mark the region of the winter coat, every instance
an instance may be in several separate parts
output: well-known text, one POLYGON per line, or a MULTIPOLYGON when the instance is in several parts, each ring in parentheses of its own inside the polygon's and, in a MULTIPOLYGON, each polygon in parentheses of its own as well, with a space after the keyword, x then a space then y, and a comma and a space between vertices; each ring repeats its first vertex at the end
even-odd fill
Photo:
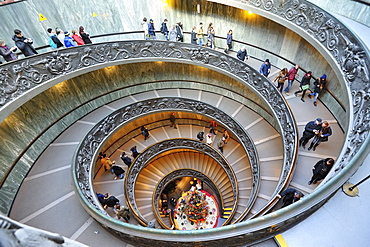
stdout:
POLYGON ((169 32, 169 41, 173 41, 176 42, 177 40, 177 33, 175 29, 171 29, 169 32))
POLYGON ((226 40, 227 45, 230 45, 232 42, 232 34, 229 34, 228 32, 226 40))
POLYGON ((237 57, 242 61, 244 61, 247 56, 247 52, 245 49, 244 51, 240 50, 237 52, 237 57))
POLYGON ((280 71, 278 75, 277 75, 273 81, 275 82, 277 79, 278 83, 284 83, 286 79, 287 75, 287 73, 283 71, 280 71))
POLYGON ((116 176, 120 176, 120 175, 125 173, 125 172, 120 166, 114 165, 111 167, 111 169, 116 176))
POLYGON ((50 37, 53 42, 57 47, 58 48, 63 47, 64 45, 58 38, 55 34, 51 33, 50 36, 50 37))
POLYGON ((33 45, 32 47, 33 41, 30 39, 28 39, 23 36, 22 37, 18 37, 15 35, 14 34, 13 40, 15 41, 15 45, 21 50, 25 57, 30 56, 37 54, 38 54, 34 48, 33 49, 33 45), (27 42, 25 42, 26 40, 27 40, 27 42), (30 42, 28 42, 28 41, 32 41, 30 42))
POLYGON ((105 199, 106 205, 109 207, 114 207, 117 203, 118 205, 119 201, 116 197, 112 196, 108 197, 110 198, 105 199))
POLYGON ((321 142, 325 142, 328 141, 328 137, 332 135, 332 131, 330 126, 326 126, 328 127, 325 127, 321 129, 319 137, 321 142))
POLYGON ((294 67, 292 67, 289 71, 287 75, 288 76, 288 80, 292 81, 294 80, 296 75, 298 72, 298 70, 294 67))
POLYGON ((161 29, 160 30, 162 34, 165 34, 169 32, 167 26, 167 25, 164 21, 161 25, 161 29))
POLYGON ((66 36, 64 40, 65 46, 66 48, 71 47, 72 47, 76 46, 74 43, 72 38, 68 36, 66 36))
POLYGON ((63 45, 64 46, 65 45, 64 42, 65 36, 64 32, 61 32, 57 34, 57 37, 59 40, 63 45))
POLYGON ((122 160, 125 164, 126 165, 129 167, 132 163, 132 161, 129 157, 125 156, 122 156, 121 158, 122 160))
POLYGON ((193 44, 197 44, 197 40, 196 33, 194 30, 191 32, 191 43, 193 44))
POLYGON ((74 34, 73 33, 72 38, 77 44, 78 45, 84 45, 85 44, 81 37, 79 35, 75 34, 74 34))
POLYGON ((12 61, 17 59, 17 57, 15 53, 10 49, 12 48, 6 45, 4 46, 0 46, 0 55, 3 56, 3 57, 7 62, 12 61))
POLYGON ((85 44, 91 44, 92 42, 90 38, 88 33, 82 32, 84 33, 80 33, 80 35, 82 39, 85 44))
POLYGON ((148 24, 148 32, 150 36, 155 36, 155 31, 154 24, 150 22, 148 24))
POLYGON ((281 196, 283 199, 284 206, 287 206, 295 202, 300 200, 300 198, 296 197, 295 198, 295 193, 299 194, 302 198, 303 194, 301 192, 293 188, 290 188, 281 193, 281 196))
POLYGON ((307 85, 310 85, 311 75, 312 74, 306 73, 302 78, 301 82, 300 83, 300 87, 307 85))
POLYGON ((268 61, 267 65, 265 61, 261 66, 259 72, 265 76, 267 77, 269 74, 269 70, 271 69, 271 65, 268 61))
POLYGON ((314 93, 320 93, 322 90, 326 82, 326 79, 323 79, 319 78, 315 80, 314 85, 315 86, 314 89, 314 93))
POLYGON ((319 161, 315 164, 313 171, 313 176, 318 180, 324 179, 327 174, 328 174, 332 167, 332 165, 327 165, 327 163, 330 159, 331 158, 327 158, 319 161))
POLYGON ((311 121, 306 124, 305 128, 305 132, 308 131, 306 132, 314 133, 314 130, 321 130, 322 127, 321 124, 316 125, 318 124, 316 124, 316 119, 315 121, 311 121))
POLYGON ((183 39, 183 33, 182 29, 180 25, 176 24, 175 28, 176 28, 177 35, 177 39, 178 41, 182 41, 183 39))

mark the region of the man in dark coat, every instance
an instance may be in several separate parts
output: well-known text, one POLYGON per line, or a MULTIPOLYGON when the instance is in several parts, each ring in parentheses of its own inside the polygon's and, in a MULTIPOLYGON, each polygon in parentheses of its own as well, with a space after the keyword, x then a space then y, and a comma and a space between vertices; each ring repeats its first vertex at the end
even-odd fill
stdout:
POLYGON ((148 24, 148 33, 150 37, 150 39, 156 39, 156 37, 154 23, 153 19, 150 19, 150 22, 148 24))
POLYGON ((149 137, 149 133, 148 129, 144 126, 141 127, 141 132, 144 137, 145 142, 149 137))
POLYGON ((245 46, 243 46, 237 53, 237 58, 241 60, 241 61, 245 61, 246 58, 248 61, 248 57, 247 52, 245 46))
POLYGON ((118 199, 114 196, 113 195, 109 195, 107 192, 104 196, 105 202, 106 203, 104 207, 104 209, 107 209, 107 207, 112 207, 112 209, 115 205, 120 204, 118 199))
POLYGON ((98 193, 96 194, 99 201, 102 205, 103 206, 107 205, 106 204, 104 197, 104 195, 100 193, 98 193))
POLYGON ((271 65, 269 61, 269 59, 266 59, 264 63, 261 66, 259 71, 261 75, 265 75, 263 76, 268 77, 269 74, 271 70, 271 65))
POLYGON ((21 50, 25 57, 30 56, 37 54, 38 54, 31 44, 33 44, 33 40, 31 38, 27 38, 23 36, 22 32, 18 29, 15 29, 14 32, 15 34, 13 38, 14 41, 16 46, 21 50))
POLYGON ((317 181, 324 179, 331 169, 334 163, 334 160, 331 158, 327 158, 319 161, 314 165, 313 170, 313 175, 311 179, 308 183, 308 185, 313 184, 311 183, 316 184, 317 181))
POLYGON ((119 179, 123 179, 125 171, 119 166, 113 164, 111 167, 111 171, 115 174, 115 178, 113 179, 121 178, 119 179))
POLYGON ((169 31, 167 25, 168 21, 169 20, 165 19, 164 20, 161 25, 160 31, 165 37, 168 42, 169 39, 168 35, 169 31))
POLYGON ((308 141, 315 136, 315 135, 319 133, 322 127, 322 120, 321 118, 317 118, 316 120, 308 122, 305 127, 305 129, 302 136, 299 141, 299 146, 301 146, 304 148, 308 141))
POLYGON ((122 161, 129 167, 130 167, 130 166, 132 163, 131 157, 130 159, 125 153, 124 151, 121 156, 122 161))
POLYGON ((199 141, 203 141, 204 137, 204 132, 200 131, 202 132, 199 132, 197 135, 197 139, 198 137, 199 141))
POLYGON ((175 26, 177 34, 177 41, 183 42, 184 40, 183 31, 181 22, 178 22, 175 26))
POLYGON ((293 188, 290 188, 286 190, 280 195, 277 195, 278 198, 283 198, 283 206, 281 207, 285 207, 295 202, 300 200, 300 198, 304 196, 302 192, 293 188))
POLYGON ((132 152, 132 156, 135 158, 140 154, 137 150, 137 147, 135 146, 131 148, 130 151, 132 152))
POLYGON ((303 77, 300 83, 300 90, 296 91, 294 94, 297 98, 297 94, 302 92, 301 101, 305 102, 304 97, 307 90, 310 86, 310 81, 312 77, 312 72, 310 71, 308 71, 303 77))

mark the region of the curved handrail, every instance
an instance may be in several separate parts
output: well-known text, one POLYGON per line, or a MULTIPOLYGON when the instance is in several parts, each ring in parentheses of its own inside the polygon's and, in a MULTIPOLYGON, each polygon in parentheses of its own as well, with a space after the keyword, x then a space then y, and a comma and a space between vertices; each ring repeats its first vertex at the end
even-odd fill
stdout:
POLYGON ((226 173, 230 182, 231 182, 233 193, 233 207, 232 216, 235 212, 237 203, 237 199, 239 194, 237 180, 234 172, 227 160, 214 148, 204 143, 193 139, 183 138, 178 138, 174 139, 169 139, 154 144, 145 149, 133 162, 126 174, 124 184, 126 201, 140 223, 146 226, 147 221, 140 213, 136 203, 135 195, 135 185, 140 172, 144 169, 146 165, 158 155, 171 150, 180 149, 187 149, 199 151, 208 155, 220 165, 226 173))
MULTIPOLYGON (((128 59, 132 62, 143 61, 142 56, 145 55, 145 61, 151 61, 158 60, 191 63, 195 63, 201 66, 214 69, 222 73, 229 75, 251 87, 257 94, 261 95, 264 100, 269 103, 276 117, 280 119, 283 136, 287 141, 283 145, 294 146, 296 142, 295 134, 296 130, 292 116, 283 99, 278 93, 268 80, 262 77, 246 64, 241 62, 235 58, 230 57, 216 51, 201 47, 189 44, 155 41, 136 41, 134 42, 116 42, 101 44, 86 45, 85 47, 76 47, 72 49, 61 50, 48 57, 49 60, 36 61, 37 56, 27 59, 31 66, 26 66, 25 69, 32 71, 32 66, 40 65, 45 71, 55 68, 54 63, 61 60, 66 66, 59 67, 52 74, 44 73, 50 76, 49 80, 60 80, 62 74, 64 79, 76 68, 82 73, 91 69, 99 68, 114 64, 120 64, 128 59), (72 56, 81 56, 76 65, 75 60, 67 59, 72 56), (81 51, 71 53, 71 51, 81 51)), ((294 148, 285 148, 289 153, 283 162, 286 167, 290 167, 294 158, 294 148)), ((40 83, 47 78, 39 77, 40 83)))
MULTIPOLYGON (((125 107, 115 111, 107 116, 92 128, 86 135, 76 150, 76 156, 73 160, 73 178, 78 181, 76 185, 84 188, 83 192, 84 196, 89 197, 90 189, 92 182, 90 181, 93 176, 91 167, 95 164, 94 160, 100 147, 108 140, 111 135, 127 122, 131 121, 143 114, 147 115, 152 113, 166 111, 187 111, 192 112, 216 119, 227 129, 234 135, 238 137, 239 141, 245 150, 248 150, 248 157, 252 172, 252 183, 251 196, 246 208, 252 205, 257 196, 260 181, 259 176, 259 159, 253 142, 243 127, 232 118, 214 106, 191 99, 166 97, 168 98, 160 98, 145 100, 125 106, 125 107)), ((135 181, 129 181, 127 191, 133 191, 132 187, 135 181)), ((135 200, 128 198, 128 201, 135 206, 135 200)), ((93 199, 91 202, 97 208, 99 208, 93 199)), ((138 171, 136 168, 135 173, 137 176, 138 171)), ((234 194, 237 195, 236 191, 234 194)))
MULTIPOLYGON (((260 50, 274 57, 276 57, 284 61, 293 66, 295 65, 295 63, 288 59, 280 55, 262 47, 257 46, 250 43, 234 39, 233 42, 239 44, 254 48, 255 49, 260 50)), ((107 34, 92 35, 91 38, 94 38, 107 37, 134 34, 143 34, 143 31, 127 31, 127 32, 105 33, 107 34)), ((326 90, 337 103, 341 106, 344 111, 346 109, 345 108, 343 104, 334 94, 334 93, 329 90, 326 90)), ((58 50, 54 50, 50 51, 51 49, 49 45, 45 45, 41 46, 34 48, 39 51, 44 49, 48 49, 48 51, 42 53, 53 52, 51 51, 56 51, 58 50)), ((226 40, 226 38, 221 36, 216 35, 215 38, 223 40, 226 40)), ((262 62, 263 62, 263 60, 257 57, 251 55, 249 56, 262 62)), ((185 30, 184 34, 191 35, 191 32, 186 32, 185 30)), ((307 70, 303 68, 300 68, 302 71, 307 72, 307 70)), ((11 63, 15 63, 17 61, 12 61, 5 64, 11 63)), ((23 53, 18 53, 16 54, 20 55, 23 53)), ((2 65, 3 64, 0 64, 0 69, 2 65)), ((59 48, 62 49, 66 49, 64 48, 59 48)), ((279 68, 275 66, 275 67, 279 69, 279 68)), ((157 33, 159 33, 158 30, 157 33)))
MULTIPOLYGON (((34 143, 57 123, 67 116, 74 112, 77 109, 71 109, 59 117, 54 121, 46 128, 41 131, 38 135, 34 137, 34 139, 29 142, 27 146, 23 149, 16 159, 14 160, 9 168, 4 175, 0 180, 0 190, 3 185, 4 181, 5 181, 18 162, 34 143)), ((104 96, 105 96, 123 89, 122 88, 118 88, 116 89, 98 96, 92 98, 80 104, 79 107, 88 105, 89 104, 95 100, 104 96)), ((226 91, 230 91, 231 92, 239 95, 242 96, 239 92, 233 91, 229 88, 218 86, 218 88, 221 88, 226 91)), ((196 81, 186 80, 187 82, 200 83, 196 81)), ((131 88, 138 85, 139 84, 135 84, 127 87, 131 88)), ((157 82, 166 82, 165 80, 161 80, 159 81, 154 81, 157 82)), ((262 106, 255 103, 257 106, 261 108, 262 106)), ((209 85, 211 85, 204 82, 201 83, 209 85)), ((183 81, 181 80, 175 80, 178 81, 183 81)), ((207 90, 202 89, 205 91, 207 90)), ((268 113, 267 111, 266 114, 268 113)))
MULTIPOLYGON (((248 85, 268 103, 275 116, 279 119, 283 138, 283 145, 286 152, 284 157, 283 170, 275 193, 279 193, 285 183, 286 175, 290 173, 296 154, 295 146, 297 141, 296 128, 293 117, 283 97, 277 91, 277 90, 266 78, 262 77, 246 64, 235 58, 229 57, 212 50, 188 44, 158 41, 136 41, 135 44, 129 43, 131 47, 119 48, 119 44, 113 43, 116 51, 112 54, 108 53, 103 57, 100 57, 99 50, 97 55, 93 49, 88 49, 84 63, 88 66, 98 64, 102 61, 115 59, 119 56, 125 58, 131 58, 134 60, 143 55, 145 56, 147 61, 153 56, 158 60, 176 58, 174 61, 178 62, 186 57, 190 59, 191 63, 200 63, 201 66, 220 69, 219 72, 224 73, 228 70, 228 75, 248 85), (184 56, 184 52, 189 55, 184 56)), ((83 181, 83 188, 88 192, 89 185, 87 184, 90 161, 93 157, 94 150, 100 145, 101 136, 96 138, 88 134, 88 139, 85 139, 78 149, 78 153, 74 156, 73 169, 78 174, 74 179, 77 187, 83 181), (84 145, 88 145, 85 149, 84 145)), ((108 126, 104 128, 113 130, 117 125, 116 120, 119 115, 119 119, 129 118, 133 115, 142 114, 146 114, 153 106, 158 107, 162 102, 155 100, 151 100, 151 106, 140 103, 135 107, 135 111, 131 113, 132 109, 127 106, 128 113, 118 113, 113 117, 108 117, 100 123, 100 126, 108 126)), ((193 110, 200 110, 203 115, 207 115, 217 119, 214 110, 208 111, 209 107, 200 102, 192 102, 188 101, 187 104, 191 105, 193 110)), ((183 109, 184 102, 171 102, 179 109, 183 109)), ((253 166, 253 177, 257 171, 253 166)), ((245 149, 251 151, 251 147, 245 147, 245 149)), ((103 132, 96 128, 95 132, 103 132)), ((252 166, 256 163, 251 162, 252 166)), ((253 190, 257 189, 254 185, 253 190)))
MULTIPOLYGON (((359 123, 363 120, 364 124, 357 127, 350 127, 350 133, 348 136, 350 141, 350 145, 343 153, 343 159, 341 162, 342 166, 338 168, 337 172, 342 171, 334 177, 325 185, 326 187, 319 192, 315 191, 300 202, 294 204, 283 210, 272 215, 268 215, 263 218, 263 223, 258 219, 247 222, 240 223, 233 228, 227 227, 221 231, 224 232, 238 231, 247 230, 251 231, 255 230, 261 232, 262 227, 272 230, 272 232, 284 229, 284 227, 270 227, 278 222, 290 224, 301 217, 306 217, 308 213, 301 213, 306 209, 312 206, 312 202, 318 202, 315 207, 311 209, 311 212, 318 208, 328 196, 330 196, 338 187, 345 180, 355 171, 357 167, 363 160, 369 151, 368 124, 369 120, 367 118, 368 98, 363 97, 368 91, 368 85, 361 83, 361 79, 362 75, 358 75, 358 70, 353 71, 348 69, 349 64, 343 63, 338 61, 346 77, 353 75, 355 80, 360 77, 359 83, 353 83, 352 79, 348 79, 348 85, 351 89, 353 93, 354 111, 350 110, 351 113, 357 114, 355 123, 359 123), (290 214, 295 215, 295 218, 289 222, 283 218, 288 218, 290 214), (355 75, 350 73, 356 72, 355 75)), ((352 50, 347 50, 349 57, 356 59, 360 62, 365 61, 365 64, 368 64, 368 52, 365 47, 365 57, 362 61, 359 57, 352 57, 358 53, 349 46, 344 44, 342 49, 338 49, 342 52, 347 48, 352 50)), ((337 29, 334 17, 334 21, 328 24, 327 29, 323 29, 323 31, 330 29, 331 31, 335 26, 335 30, 342 29, 341 24, 337 29)), ((192 241, 200 240, 198 236, 203 236, 204 232, 193 233, 192 241)), ((154 231, 146 237, 156 237, 163 236, 160 231, 154 231)), ((139 228, 127 226, 128 234, 132 231, 138 230, 139 228)), ((335 45, 335 47, 329 47, 333 52, 339 52, 336 48, 340 46, 335 45)), ((222 232, 215 230, 206 233, 210 235, 222 232)), ((349 41, 356 41, 355 37, 351 36, 349 41)), ((107 220, 107 227, 114 227, 107 220)), ((367 69, 367 66, 361 66, 360 69, 367 69)), ((307 5, 305 7, 302 11, 307 11, 307 5)), ((341 60, 343 53, 337 58, 341 60)), ((364 50, 360 44, 360 51, 364 50)), ((176 237, 182 234, 180 232, 176 237)), ((167 239, 171 239, 170 235, 167 239)), ((212 239, 211 235, 208 239, 212 239)), ((335 35, 336 39, 339 36, 335 35)), ((299 1, 294 1, 299 3, 299 1)))

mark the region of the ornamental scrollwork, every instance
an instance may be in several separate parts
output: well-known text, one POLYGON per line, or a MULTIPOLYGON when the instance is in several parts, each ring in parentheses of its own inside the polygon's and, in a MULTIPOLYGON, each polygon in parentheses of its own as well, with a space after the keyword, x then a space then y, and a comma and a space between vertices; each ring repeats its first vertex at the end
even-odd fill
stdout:
POLYGON ((240 2, 263 10, 279 16, 285 19, 309 34, 326 48, 336 61, 343 74, 352 96, 352 103, 354 108, 354 112, 361 113, 359 114, 353 113, 354 120, 351 125, 361 122, 363 127, 359 128, 355 125, 350 128, 349 140, 346 142, 344 154, 339 158, 339 162, 336 162, 336 172, 339 172, 351 159, 359 150, 364 140, 368 138, 370 126, 370 122, 367 118, 367 109, 370 107, 369 102, 369 97, 365 97, 361 99, 362 104, 358 104, 358 100, 357 96, 370 91, 369 78, 370 63, 369 58, 369 52, 352 32, 334 17, 315 5, 305 0, 278 0, 274 2, 272 8, 264 6, 269 0, 240 0, 240 2), (360 115, 365 113, 365 117, 360 115))
MULTIPOLYGON (((167 97, 165 98, 158 98, 145 100, 128 105, 111 113, 93 127, 82 141, 76 152, 76 157, 74 165, 74 175, 83 194, 92 204, 96 203, 96 199, 90 200, 93 195, 89 179, 91 167, 94 163, 94 157, 102 144, 113 133, 127 122, 144 114, 152 112, 165 111, 188 111, 197 113, 215 119, 236 136, 243 147, 247 152, 252 172, 252 186, 250 199, 248 208, 257 195, 259 182, 259 162, 258 155, 252 140, 243 128, 234 119, 215 107, 205 103, 190 99, 167 97)), ((201 143, 189 140, 183 141, 182 145, 187 145, 192 148, 204 149, 202 150, 208 153, 215 152, 214 159, 220 163, 224 162, 214 149, 205 150, 209 146, 203 146, 201 143)), ((130 173, 135 174, 139 173, 145 163, 144 161, 139 165, 134 165, 130 173)), ((138 158, 138 162, 146 156, 154 155, 157 153, 153 149, 149 149, 138 158)), ((128 193, 134 193, 133 183, 129 182, 126 186, 128 193)), ((159 143, 159 149, 165 149, 165 143, 159 143)), ((174 139, 169 143, 173 146, 178 145, 174 139)), ((128 179, 137 179, 130 175, 128 179)), ((134 203, 134 199, 129 201, 134 203)))
POLYGON ((230 165, 222 155, 212 147, 202 142, 196 140, 190 139, 184 139, 179 138, 175 139, 165 140, 149 147, 136 158, 130 167, 125 182, 125 189, 126 197, 128 200, 129 205, 137 214, 143 222, 147 222, 147 221, 140 212, 137 206, 135 196, 135 189, 136 181, 141 172, 148 163, 157 156, 162 153, 166 152, 170 150, 179 149, 186 149, 199 151, 208 155, 220 165, 227 175, 228 179, 230 182, 232 188, 233 204, 233 208, 236 208, 237 204, 237 200, 239 193, 238 191, 237 180, 233 170, 230 165))

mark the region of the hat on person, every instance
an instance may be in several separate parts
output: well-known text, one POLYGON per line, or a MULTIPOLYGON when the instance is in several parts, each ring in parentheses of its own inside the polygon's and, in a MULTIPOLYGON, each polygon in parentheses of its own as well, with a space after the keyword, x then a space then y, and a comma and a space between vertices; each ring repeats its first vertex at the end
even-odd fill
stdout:
POLYGON ((265 62, 269 62, 269 59, 266 59, 265 62))
POLYGON ((322 119, 321 118, 317 118, 316 121, 317 121, 321 124, 322 123, 322 119))
POLYGON ((150 19, 150 21, 153 21, 153 19, 150 19))
POLYGON ((66 31, 63 33, 67 36, 69 36, 71 34, 67 31, 66 31))
POLYGON ((299 198, 304 196, 302 192, 298 191, 297 190, 294 194, 294 197, 298 197, 299 198))
POLYGON ((319 78, 324 79, 328 78, 327 77, 327 75, 326 74, 322 74, 324 75, 319 78))

